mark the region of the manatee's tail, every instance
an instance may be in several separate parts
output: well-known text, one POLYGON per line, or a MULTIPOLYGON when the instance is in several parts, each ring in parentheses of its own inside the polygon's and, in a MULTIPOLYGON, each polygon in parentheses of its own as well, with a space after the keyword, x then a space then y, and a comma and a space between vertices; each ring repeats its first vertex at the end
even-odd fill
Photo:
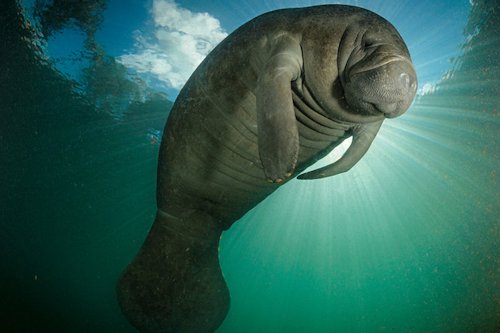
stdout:
POLYGON ((222 232, 212 218, 200 212, 191 212, 178 217, 159 211, 151 230, 139 253, 123 274, 117 285, 118 300, 122 311, 130 322, 141 332, 165 332, 206 333, 215 331, 220 325, 228 312, 230 300, 229 292, 221 272, 218 257, 219 240, 222 232))

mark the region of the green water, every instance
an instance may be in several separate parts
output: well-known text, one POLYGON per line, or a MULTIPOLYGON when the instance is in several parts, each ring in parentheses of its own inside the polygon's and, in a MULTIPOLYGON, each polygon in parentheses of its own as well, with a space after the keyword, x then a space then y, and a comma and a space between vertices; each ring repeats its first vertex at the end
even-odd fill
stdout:
MULTIPOLYGON (((218 332, 500 332, 499 303, 499 186, 496 173, 499 165, 500 64, 499 9, 495 2, 475 1, 466 27, 462 54, 455 59, 450 77, 440 82, 437 91, 418 97, 408 113, 385 124, 365 158, 348 173, 320 181, 292 181, 261 203, 223 235, 220 248, 221 264, 232 296, 231 310, 218 332)), ((134 332, 119 311, 114 292, 116 279, 142 243, 155 214, 155 177, 158 148, 157 135, 162 128, 172 102, 162 93, 145 89, 126 77, 124 69, 100 48, 93 44, 85 85, 70 81, 37 51, 35 33, 27 24, 16 1, 1 1, 0 12, 1 31, 0 98, 0 332, 134 332)))

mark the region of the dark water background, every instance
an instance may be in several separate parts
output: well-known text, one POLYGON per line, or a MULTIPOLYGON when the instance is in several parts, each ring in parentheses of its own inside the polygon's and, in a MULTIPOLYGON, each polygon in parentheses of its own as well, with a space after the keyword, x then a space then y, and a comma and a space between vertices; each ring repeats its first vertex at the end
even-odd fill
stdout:
MULTIPOLYGON (((499 4, 493 1, 474 1, 464 33, 462 54, 454 60, 453 68, 432 93, 418 97, 408 114, 386 125, 363 161, 350 173, 319 182, 292 182, 275 193, 226 232, 221 243, 221 263, 232 294, 232 308, 219 332, 499 332, 499 192, 497 173, 499 164, 500 46, 499 4)), ((167 96, 126 75, 127 71, 93 39, 105 1, 84 1, 69 5, 39 6, 38 18, 42 29, 33 28, 17 1, 3 0, 0 9, 0 332, 134 332, 119 312, 114 293, 116 279, 142 243, 155 213, 155 181, 158 141, 171 104, 167 96), (54 60, 46 58, 40 50, 42 40, 70 22, 86 32, 86 54, 89 65, 81 82, 75 82, 55 69, 54 60)))

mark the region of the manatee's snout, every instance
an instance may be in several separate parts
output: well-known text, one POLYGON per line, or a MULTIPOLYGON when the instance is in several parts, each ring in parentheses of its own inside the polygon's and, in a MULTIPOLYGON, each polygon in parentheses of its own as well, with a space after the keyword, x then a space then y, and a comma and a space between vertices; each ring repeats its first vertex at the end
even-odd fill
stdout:
POLYGON ((380 66, 366 66, 354 67, 349 73, 349 79, 346 84, 345 89, 345 94, 348 104, 364 113, 374 114, 382 112, 388 118, 393 118, 402 114, 408 109, 416 94, 417 84, 416 74, 411 62, 404 58, 399 56, 393 56, 384 60, 380 66))
POLYGON ((400 115, 406 111, 409 107, 416 94, 417 83, 415 71, 412 65, 407 61, 398 60, 391 62, 373 70, 377 79, 374 87, 375 95, 368 95, 368 101, 373 104, 380 111, 384 113, 387 118, 392 118, 400 115))

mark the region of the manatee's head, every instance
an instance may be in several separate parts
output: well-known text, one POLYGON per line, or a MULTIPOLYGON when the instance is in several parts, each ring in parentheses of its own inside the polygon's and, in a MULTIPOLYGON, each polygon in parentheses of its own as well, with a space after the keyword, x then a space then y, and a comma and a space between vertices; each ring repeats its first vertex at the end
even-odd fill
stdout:
POLYGON ((301 44, 303 55, 303 71, 302 84, 310 97, 309 104, 316 104, 318 109, 331 118, 363 123, 399 116, 408 109, 416 93, 417 85, 416 74, 407 48, 401 36, 389 22, 373 12, 354 6, 326 5, 314 7, 310 11, 311 15, 303 17, 301 44))
POLYGON ((417 84, 416 72, 412 64, 408 50, 400 35, 392 25, 377 15, 371 13, 349 25, 343 35, 339 46, 338 61, 338 73, 344 92, 345 101, 350 112, 362 115, 373 115, 382 114, 387 118, 392 118, 401 115, 408 109, 416 94, 417 84))

